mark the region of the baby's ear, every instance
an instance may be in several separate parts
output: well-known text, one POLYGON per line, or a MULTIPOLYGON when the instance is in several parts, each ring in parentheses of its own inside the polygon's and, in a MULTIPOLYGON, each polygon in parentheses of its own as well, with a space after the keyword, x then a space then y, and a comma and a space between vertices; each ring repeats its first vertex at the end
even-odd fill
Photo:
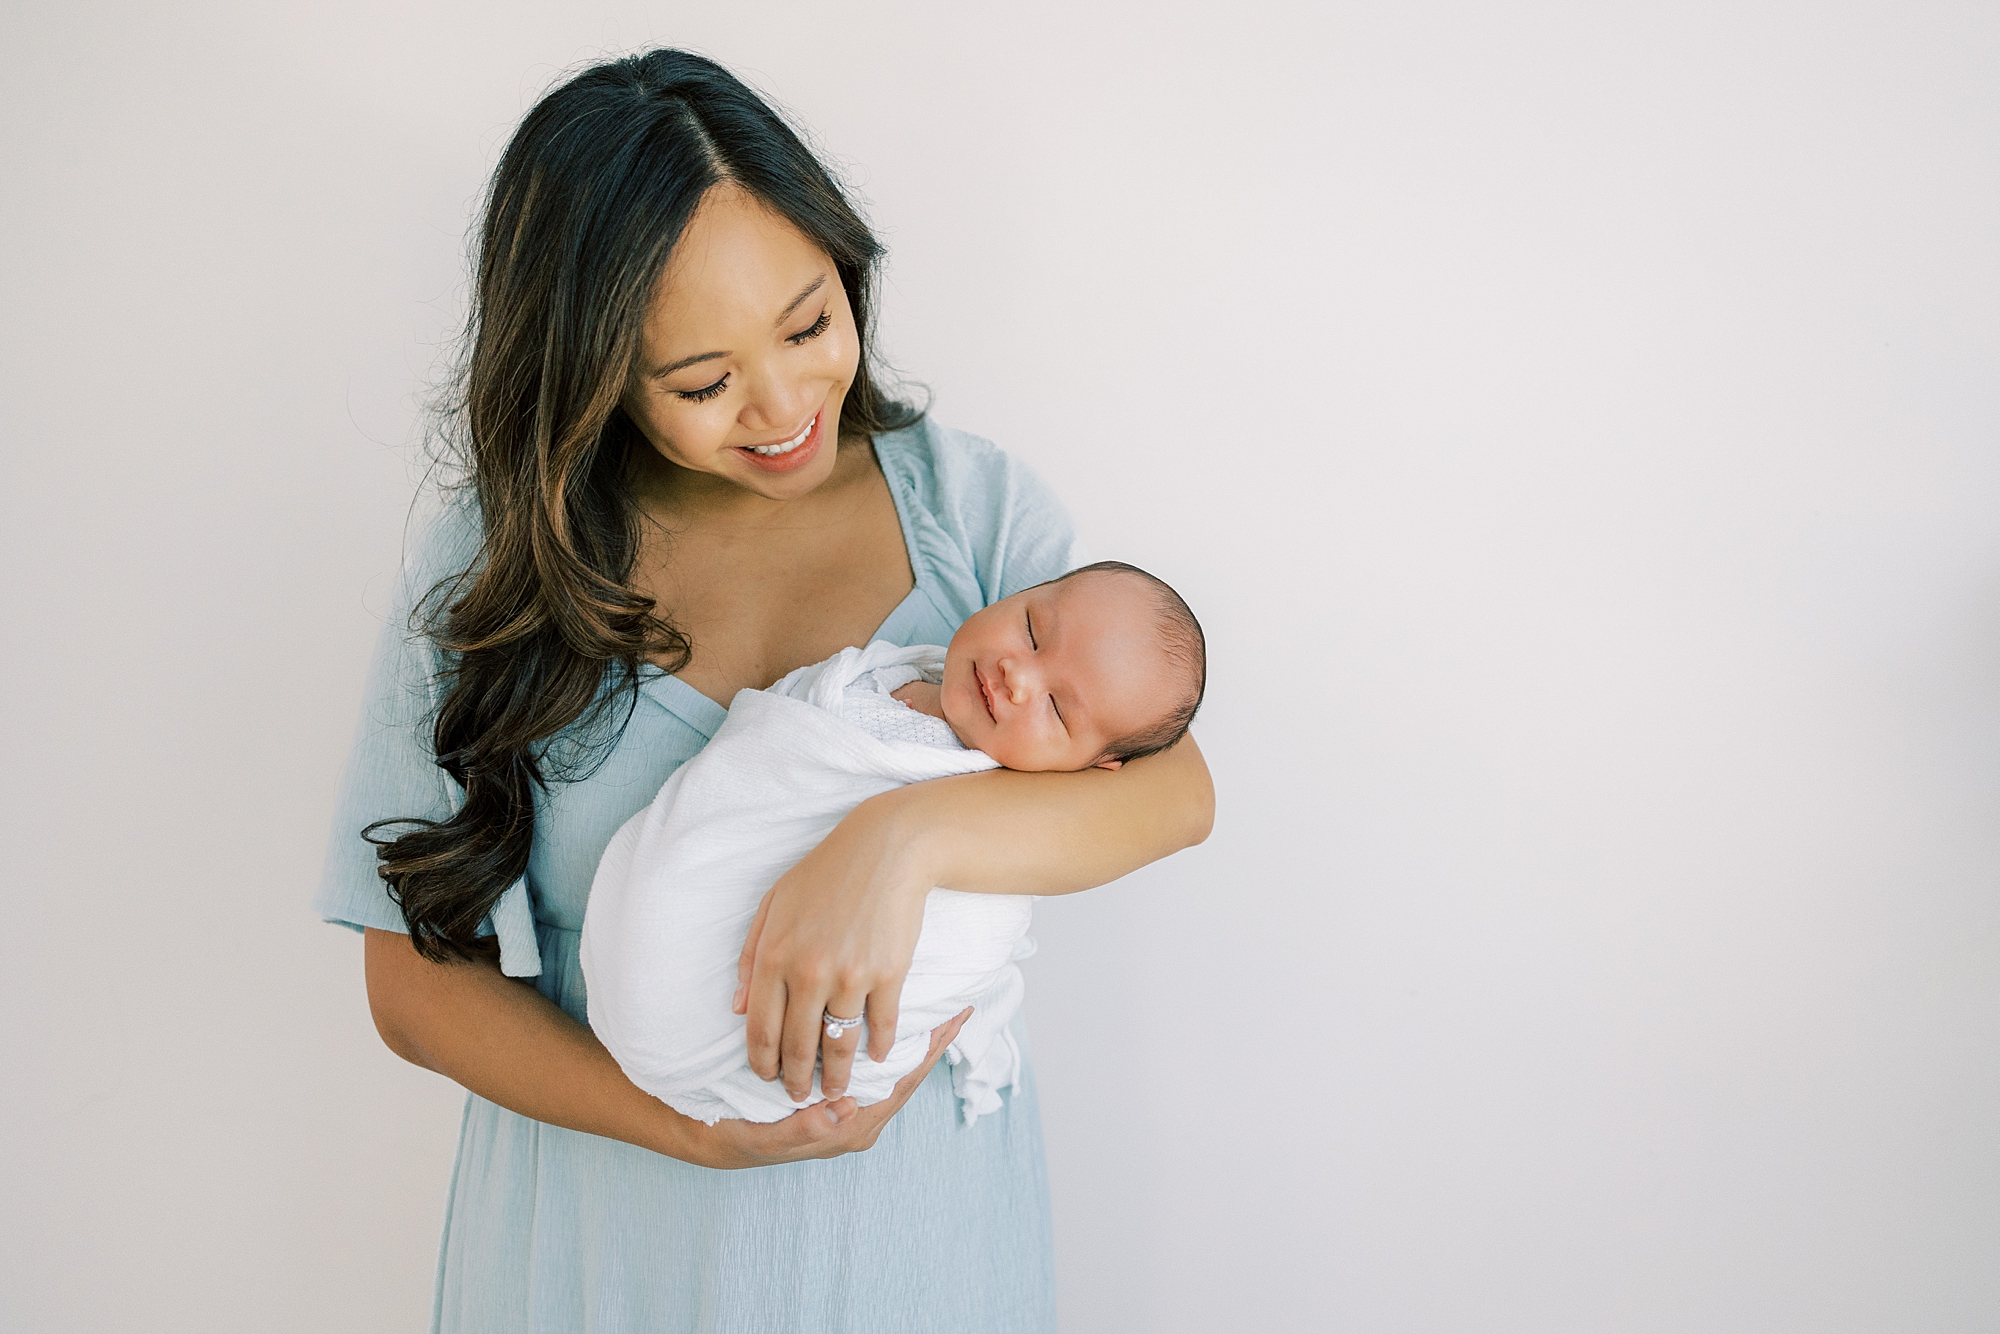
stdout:
POLYGON ((1114 771, 1122 767, 1124 760, 1120 759, 1106 759, 1098 762, 1094 767, 1114 771))

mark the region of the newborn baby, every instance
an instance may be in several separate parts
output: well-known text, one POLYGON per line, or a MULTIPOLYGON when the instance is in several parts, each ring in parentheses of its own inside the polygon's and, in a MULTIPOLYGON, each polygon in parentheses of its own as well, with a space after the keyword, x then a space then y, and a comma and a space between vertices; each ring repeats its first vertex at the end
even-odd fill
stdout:
MULTIPOLYGON (((804 1105, 749 1070, 742 1017, 731 1012, 739 951, 764 892, 863 799, 909 782, 1002 766, 1024 770, 1110 769, 1168 747, 1185 733, 1204 691, 1205 649, 1199 625, 1172 588, 1130 565, 1104 561, 1000 601, 968 618, 947 647, 873 644, 793 672, 766 691, 739 691, 717 733, 612 840, 599 864, 583 926, 581 948, 591 1027, 635 1084, 696 1119, 777 1120, 820 1098, 818 1083, 804 1105)), ((1013 1085, 1021 1059, 1008 1025, 1022 998, 1018 961, 1030 955, 1030 897, 937 891, 926 900, 924 923, 900 1000, 895 1044, 883 1063, 866 1057, 866 1033, 847 1090, 863 1106, 880 1100, 926 1056, 930 1030, 971 1004, 975 1010, 947 1052, 966 1121, 999 1108, 998 1090, 1013 1085)))

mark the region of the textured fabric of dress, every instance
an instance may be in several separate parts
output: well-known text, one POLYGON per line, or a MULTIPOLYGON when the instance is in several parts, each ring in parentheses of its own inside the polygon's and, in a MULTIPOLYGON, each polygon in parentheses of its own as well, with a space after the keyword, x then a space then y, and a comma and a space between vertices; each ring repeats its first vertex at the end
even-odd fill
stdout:
MULTIPOLYGON (((443 1334, 876 1334, 883 1331, 1005 1334, 1054 1328, 1053 1273, 1046 1180, 1032 1066, 998 1113, 963 1126, 945 1067, 937 1067, 867 1153, 735 1173, 694 1167, 620 1142, 544 1125, 468 1095, 440 1253, 433 1328, 443 1334)), ((944 643, 972 611, 1085 563, 1066 511, 1037 477, 988 443, 925 421, 874 442, 902 527, 916 587, 871 637, 900 644, 944 643)), ((450 502, 413 549, 368 679, 361 722, 341 786, 324 876, 313 906, 322 918, 356 928, 406 929, 359 831, 374 820, 448 814, 457 791, 432 761, 428 725, 436 703, 434 648, 407 630, 412 601, 477 554, 478 516, 463 500, 450 502)), ((676 678, 653 670, 642 680, 636 709, 592 773, 539 795, 526 892, 539 959, 534 985, 581 1022, 587 1013, 577 938, 597 861, 611 837, 718 728, 726 710, 676 678)))

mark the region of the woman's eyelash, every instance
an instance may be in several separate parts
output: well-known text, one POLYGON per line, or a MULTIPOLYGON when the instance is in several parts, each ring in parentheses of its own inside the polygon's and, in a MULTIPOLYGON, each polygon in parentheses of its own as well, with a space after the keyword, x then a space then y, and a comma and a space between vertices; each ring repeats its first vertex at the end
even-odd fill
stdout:
POLYGON ((830 326, 831 320, 830 309, 823 310, 815 322, 806 329, 789 337, 787 341, 793 344, 800 344, 820 335, 830 326))
POLYGON ((694 391, 676 391, 678 397, 686 401, 698 403, 709 401, 724 391, 730 378, 726 374, 711 385, 694 391))
MULTIPOLYGON (((710 401, 724 391, 730 378, 726 375, 710 385, 694 391, 675 391, 677 396, 686 402, 700 403, 710 401)), ((830 310, 823 310, 815 322, 806 329, 787 338, 787 342, 796 345, 812 339, 824 333, 831 323, 830 310)))

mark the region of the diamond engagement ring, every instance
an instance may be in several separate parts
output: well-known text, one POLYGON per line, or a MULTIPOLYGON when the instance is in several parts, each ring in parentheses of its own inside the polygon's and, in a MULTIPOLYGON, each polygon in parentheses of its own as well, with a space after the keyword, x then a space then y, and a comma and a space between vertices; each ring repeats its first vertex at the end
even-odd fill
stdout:
POLYGON ((846 1019, 836 1017, 827 1011, 824 1015, 825 1034, 828 1038, 838 1040, 848 1029, 859 1026, 863 1021, 862 1017, 846 1019))

